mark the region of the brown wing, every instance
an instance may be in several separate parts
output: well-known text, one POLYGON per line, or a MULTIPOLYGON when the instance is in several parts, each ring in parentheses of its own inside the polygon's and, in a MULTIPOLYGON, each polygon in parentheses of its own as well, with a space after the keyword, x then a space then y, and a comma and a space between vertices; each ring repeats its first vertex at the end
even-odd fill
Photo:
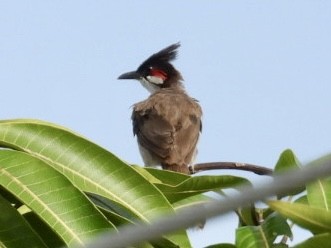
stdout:
POLYGON ((201 128, 201 109, 198 103, 184 93, 160 91, 151 96, 146 100, 135 105, 132 116, 134 132, 137 136, 139 144, 147 150, 153 156, 157 158, 164 167, 175 165, 176 166, 186 166, 190 165, 195 154, 196 150, 196 146, 201 128))

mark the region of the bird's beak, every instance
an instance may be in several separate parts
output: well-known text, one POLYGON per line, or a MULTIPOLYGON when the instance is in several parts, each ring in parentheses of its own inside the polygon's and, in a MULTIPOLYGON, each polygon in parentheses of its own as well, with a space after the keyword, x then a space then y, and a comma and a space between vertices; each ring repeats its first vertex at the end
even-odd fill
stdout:
POLYGON ((132 72, 128 72, 123 74, 118 77, 118 79, 139 79, 141 76, 138 72, 134 71, 130 71, 132 72))

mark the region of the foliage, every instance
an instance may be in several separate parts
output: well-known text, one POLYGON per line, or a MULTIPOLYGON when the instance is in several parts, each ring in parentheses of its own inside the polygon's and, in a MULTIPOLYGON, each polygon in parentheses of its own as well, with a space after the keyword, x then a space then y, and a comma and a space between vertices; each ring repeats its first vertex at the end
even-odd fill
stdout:
MULTIPOLYGON (((75 133, 62 127, 53 124, 35 120, 7 120, 0 123, 0 247, 56 247, 82 245, 104 231, 118 232, 119 227, 126 224, 142 222, 148 223, 164 215, 174 213, 180 209, 212 200, 202 193, 213 191, 226 195, 225 189, 234 188, 244 184, 251 185, 247 179, 231 175, 209 176, 191 176, 165 171, 129 165, 108 151, 75 133)), ((302 248, 309 247, 326 247, 331 235, 331 180, 325 179, 309 184, 306 188, 296 189, 285 196, 278 196, 278 201, 269 201, 265 208, 256 208, 254 205, 236 210, 239 218, 235 244, 215 244, 208 247, 289 247, 285 241, 292 237, 290 221, 312 232, 312 237, 294 247, 302 248)), ((191 247, 187 234, 182 230, 165 236, 159 240, 139 245, 139 247, 191 247)), ((284 173, 290 169, 299 168, 300 164, 291 150, 286 150, 281 155, 275 167, 275 172, 284 173)))

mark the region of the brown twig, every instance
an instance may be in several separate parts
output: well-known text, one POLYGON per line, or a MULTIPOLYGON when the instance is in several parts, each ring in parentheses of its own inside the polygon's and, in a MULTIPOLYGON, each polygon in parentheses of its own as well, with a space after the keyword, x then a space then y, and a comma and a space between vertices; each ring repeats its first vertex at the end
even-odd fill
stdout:
POLYGON ((230 169, 240 170, 249 171, 259 175, 271 175, 273 174, 273 170, 269 168, 261 166, 251 164, 234 162, 210 162, 208 163, 199 163, 194 165, 194 172, 191 174, 194 174, 198 172, 209 170, 230 169))

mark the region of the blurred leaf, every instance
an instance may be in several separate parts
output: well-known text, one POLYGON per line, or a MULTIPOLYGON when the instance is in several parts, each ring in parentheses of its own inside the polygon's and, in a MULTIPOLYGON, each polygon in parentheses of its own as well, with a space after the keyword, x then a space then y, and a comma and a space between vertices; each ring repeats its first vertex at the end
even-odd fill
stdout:
POLYGON ((276 243, 278 244, 275 244, 271 247, 274 248, 286 248, 290 247, 286 244, 280 243, 276 243))
POLYGON ((330 164, 331 158, 331 153, 327 154, 315 160, 314 160, 306 165, 307 166, 321 166, 325 164, 326 163, 330 164))
POLYGON ((16 209, 12 207, 10 203, 0 195, 0 241, 1 239, 0 245, 8 248, 15 247, 47 247, 43 242, 39 236, 35 233, 31 227, 17 211, 16 209))
POLYGON ((249 226, 241 227, 236 230, 236 248, 248 248, 246 247, 254 248, 266 248, 273 247, 273 243, 278 236, 281 235, 292 236, 291 230, 288 224, 285 219, 281 216, 276 214, 272 214, 259 226, 249 226))
POLYGON ((300 197, 293 202, 298 203, 309 205, 308 204, 308 202, 307 195, 304 195, 300 197))
POLYGON ((275 213, 275 211, 268 207, 269 208, 259 208, 256 210, 258 215, 259 215, 259 219, 265 220, 267 218, 274 213, 275 213))
MULTIPOLYGON (((100 195, 115 201, 125 209, 129 211, 141 220, 148 222, 164 214, 173 213, 175 212, 167 200, 154 185, 149 182, 134 169, 106 150, 76 134, 62 127, 57 126, 53 124, 35 120, 9 120, 5 121, 0 121, 0 142, 3 146, 20 150, 30 154, 45 161, 68 178, 80 190, 100 195)), ((180 231, 175 234, 166 236, 172 241, 182 247, 189 247, 189 241, 185 231, 180 231)))
POLYGON ((294 246, 293 248, 323 248, 330 247, 331 235, 331 233, 322 233, 324 234, 319 234, 312 237, 301 243, 294 246))
MULTIPOLYGON (((185 211, 186 208, 189 208, 195 205, 206 203, 211 201, 214 200, 213 198, 202 194, 198 194, 200 195, 195 195, 176 202, 172 205, 174 206, 177 213, 179 213, 179 211, 185 211)), ((203 229, 205 225, 206 221, 207 220, 204 220, 197 223, 196 223, 195 227, 200 228, 198 229, 203 229)))
POLYGON ((323 208, 327 210, 331 210, 331 183, 330 179, 325 179, 321 180, 318 180, 314 182, 307 185, 307 198, 310 206, 316 207, 323 208))
POLYGON ((291 203, 280 201, 268 201, 268 205, 276 211, 277 211, 284 216, 288 218, 298 225, 304 228, 309 230, 314 233, 322 233, 331 231, 331 212, 321 208, 311 207, 305 204, 295 203, 291 203))
MULTIPOLYGON (((331 180, 330 178, 328 179, 318 180, 312 183, 307 185, 307 198, 310 205, 315 207, 319 207, 323 208, 327 210, 330 210, 331 197, 330 193, 331 187, 331 180)), ((307 166, 319 166, 326 163, 326 162, 331 161, 331 153, 330 153, 315 160, 309 163, 307 166)))
MULTIPOLYGON (((100 207, 101 212, 106 216, 106 218, 116 225, 117 227, 125 225, 134 225, 134 222, 133 222, 128 219, 124 218, 116 213, 106 209, 100 207)), ((147 243, 139 244, 137 247, 137 245, 134 247, 140 248, 159 247, 169 248, 174 247, 178 247, 178 246, 169 240, 165 238, 160 238, 160 239, 152 241, 151 244, 147 243), (152 243, 153 245, 153 246, 151 245, 152 243)))
POLYGON ((258 225, 257 215, 256 210, 254 204, 250 204, 252 205, 248 207, 239 208, 236 212, 239 217, 239 226, 254 226, 258 225))
MULTIPOLYGON (((288 149, 284 151, 283 151, 280 156, 276 164, 275 169, 275 174, 280 173, 280 174, 283 173, 288 170, 299 169, 301 166, 301 164, 295 155, 292 150, 288 149)), ((294 195, 299 194, 299 193, 304 191, 305 189, 305 187, 304 186, 297 189, 293 190, 285 195, 282 195, 278 197, 280 198, 290 195, 294 195)))
POLYGON ((214 198, 201 194, 197 195, 195 195, 176 202, 173 205, 176 211, 184 209, 191 206, 200 204, 209 202, 210 201, 214 200, 214 198))
POLYGON ((85 240, 92 237, 101 232, 113 229, 112 226, 85 196, 82 192, 77 189, 61 174, 49 166, 43 161, 22 152, 7 150, 0 150, 0 171, 1 169, 0 179, 1 185, 21 200, 41 217, 48 225, 53 227, 58 234, 69 246, 76 243, 83 244, 85 240))

